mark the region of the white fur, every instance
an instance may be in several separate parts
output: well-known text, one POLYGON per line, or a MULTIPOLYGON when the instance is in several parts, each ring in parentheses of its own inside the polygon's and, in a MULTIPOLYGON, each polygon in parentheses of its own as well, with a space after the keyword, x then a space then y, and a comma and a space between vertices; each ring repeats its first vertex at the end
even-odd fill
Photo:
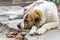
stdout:
POLYGON ((43 33, 47 30, 50 30, 51 28, 55 28, 58 24, 60 22, 50 22, 45 24, 40 28, 38 29, 36 33, 39 34, 45 34, 43 33))
POLYGON ((55 28, 59 23, 59 21, 57 9, 56 5, 54 3, 43 1, 37 1, 32 4, 24 8, 28 9, 31 8, 32 8, 33 4, 34 6, 36 2, 45 2, 43 3, 38 6, 33 7, 34 10, 38 10, 42 12, 42 20, 40 25, 40 27, 43 23, 44 25, 36 31, 37 28, 35 28, 33 27, 30 32, 30 34, 34 33, 35 30, 37 34, 42 34, 47 30, 52 29, 50 28, 55 28))
POLYGON ((22 29, 24 29, 24 20, 23 22, 24 18, 21 22, 21 24, 20 24, 22 29))
POLYGON ((30 31, 30 32, 28 33, 33 34, 36 32, 37 28, 36 26, 33 26, 30 31))

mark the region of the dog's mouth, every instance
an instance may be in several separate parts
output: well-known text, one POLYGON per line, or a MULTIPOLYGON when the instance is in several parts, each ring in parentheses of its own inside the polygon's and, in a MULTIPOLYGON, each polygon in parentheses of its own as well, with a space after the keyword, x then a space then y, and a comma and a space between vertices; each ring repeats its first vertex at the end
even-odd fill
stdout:
POLYGON ((31 29, 32 26, 28 25, 24 25, 24 27, 20 26, 22 25, 17 25, 18 29, 31 29))
POLYGON ((31 29, 32 26, 26 26, 28 27, 24 27, 24 29, 31 29))

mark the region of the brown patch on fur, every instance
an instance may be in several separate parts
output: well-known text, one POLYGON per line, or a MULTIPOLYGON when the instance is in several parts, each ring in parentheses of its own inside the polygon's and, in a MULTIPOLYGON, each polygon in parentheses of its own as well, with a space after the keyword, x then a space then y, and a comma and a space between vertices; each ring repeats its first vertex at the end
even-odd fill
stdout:
POLYGON ((29 11, 25 18, 24 23, 26 27, 28 27, 26 26, 32 27, 33 25, 38 27, 40 23, 42 16, 42 15, 41 11, 37 10, 32 10, 30 11, 29 11))
POLYGON ((42 18, 42 12, 38 10, 35 10, 36 14, 35 16, 39 15, 37 16, 39 17, 35 17, 35 18, 34 21, 35 19, 34 24, 36 26, 40 26, 40 22, 42 18))

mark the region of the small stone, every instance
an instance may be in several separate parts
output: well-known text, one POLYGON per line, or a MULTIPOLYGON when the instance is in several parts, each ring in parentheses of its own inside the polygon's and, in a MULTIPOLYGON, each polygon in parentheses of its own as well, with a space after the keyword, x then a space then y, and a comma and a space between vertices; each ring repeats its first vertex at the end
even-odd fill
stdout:
POLYGON ((17 36, 16 35, 19 33, 15 32, 9 32, 5 35, 9 38, 13 38, 17 36))
POLYGON ((9 38, 14 38, 16 36, 14 35, 5 35, 9 38))
POLYGON ((16 37, 17 40, 23 40, 23 36, 20 34, 19 33, 16 37))

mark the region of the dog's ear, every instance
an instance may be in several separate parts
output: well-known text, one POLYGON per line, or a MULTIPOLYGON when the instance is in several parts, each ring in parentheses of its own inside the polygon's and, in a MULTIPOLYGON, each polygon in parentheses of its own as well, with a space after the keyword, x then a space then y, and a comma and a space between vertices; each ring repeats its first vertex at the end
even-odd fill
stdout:
POLYGON ((35 10, 36 14, 41 18, 42 18, 42 12, 39 10, 35 10))

